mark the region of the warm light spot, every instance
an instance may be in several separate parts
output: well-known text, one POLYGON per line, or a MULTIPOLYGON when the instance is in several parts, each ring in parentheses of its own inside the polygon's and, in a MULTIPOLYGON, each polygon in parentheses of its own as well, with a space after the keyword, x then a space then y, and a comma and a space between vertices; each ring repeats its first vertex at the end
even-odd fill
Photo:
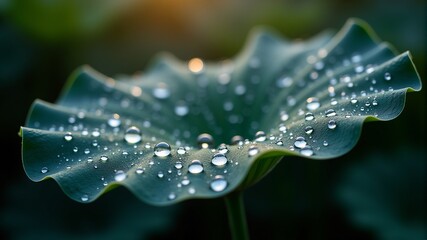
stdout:
POLYGON ((133 88, 132 86, 131 93, 132 95, 136 97, 137 97, 141 96, 142 92, 142 89, 140 87, 136 86, 134 86, 133 88))
POLYGON ((198 73, 202 71, 204 66, 203 61, 199 58, 195 58, 191 59, 188 63, 188 67, 190 71, 194 73, 198 73))

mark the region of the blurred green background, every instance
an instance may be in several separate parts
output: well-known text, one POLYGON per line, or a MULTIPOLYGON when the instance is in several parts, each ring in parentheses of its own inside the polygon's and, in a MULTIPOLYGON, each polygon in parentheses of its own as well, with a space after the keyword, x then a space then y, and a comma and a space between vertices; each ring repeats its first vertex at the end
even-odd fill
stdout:
MULTIPOLYGON (((367 21, 382 39, 391 43, 401 52, 410 50, 425 86, 426 70, 427 1, 421 0, 392 1, 285 0, 229 0, 182 0, 178 1, 168 0, 0 0, 0 30, 1 148, 4 154, 1 181, 0 223, 1 239, 152 239, 229 239, 229 233, 224 205, 221 199, 207 200, 192 200, 167 208, 152 207, 138 201, 125 189, 115 190, 90 205, 76 203, 66 197, 54 182, 33 183, 26 177, 21 165, 19 127, 24 125, 26 114, 33 100, 38 98, 54 103, 70 72, 86 63, 104 74, 112 77, 122 74, 131 74, 143 71, 158 52, 168 51, 184 61, 194 57, 214 61, 232 57, 241 50, 251 29, 260 25, 269 26, 289 39, 306 39, 326 29, 338 30, 349 17, 357 17, 367 21)), ((407 106, 401 116, 390 122, 366 123, 359 145, 348 154, 335 160, 317 161, 294 158, 284 161, 265 179, 247 191, 245 198, 250 231, 253 239, 427 239, 426 212, 426 90, 408 95, 407 106)))

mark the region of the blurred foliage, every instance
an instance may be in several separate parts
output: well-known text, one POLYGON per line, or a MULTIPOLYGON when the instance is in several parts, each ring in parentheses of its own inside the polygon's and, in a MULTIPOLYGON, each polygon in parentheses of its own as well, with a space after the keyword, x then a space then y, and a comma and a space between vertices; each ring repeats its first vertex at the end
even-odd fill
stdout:
MULTIPOLYGON (((7 186, 25 197, 36 197, 43 194, 42 189, 51 192, 46 186, 29 183, 28 188, 15 183, 25 178, 20 159, 20 139, 17 134, 19 127, 24 124, 26 111, 36 97, 53 102, 71 71, 82 64, 88 64, 109 76, 123 73, 128 74, 145 69, 148 62, 159 51, 168 51, 184 60, 194 57, 216 60, 232 57, 241 49, 250 29, 257 25, 267 25, 289 38, 305 39, 331 27, 337 29, 350 17, 358 17, 367 21, 382 39, 389 41, 400 51, 410 50, 425 86, 427 64, 426 57, 427 4, 425 0, 394 1, 380 0, 371 1, 305 0, 236 0, 232 1, 186 0, 173 2, 169 0, 119 1, 57 1, 41 0, 27 1, 1 0, 0 5, 0 50, 0 107, 3 111, 1 120, 1 147, 11 155, 5 161, 7 171, 0 175, 2 190, 7 186), (62 6, 74 5, 73 9, 42 9, 43 4, 62 6), (36 187, 40 193, 31 193, 26 191, 36 187), (119 2, 126 2, 123 6, 112 7, 119 2), (74 16, 82 16, 84 10, 86 17, 78 19, 74 16), (91 26, 81 26, 88 21, 91 26)), ((387 152, 394 148, 403 147, 402 142, 410 143, 415 152, 425 153, 426 94, 422 92, 408 96, 408 105, 402 115, 394 121, 379 124, 373 123, 366 125, 358 146, 350 154, 335 160, 324 162, 295 159, 284 162, 264 180, 249 190, 246 196, 250 228, 254 240, 269 237, 267 230, 273 226, 281 229, 291 239, 352 239, 375 239, 376 235, 349 222, 346 212, 334 202, 332 190, 341 178, 337 175, 366 156, 356 154, 370 151, 387 152), (278 193, 272 198, 266 198, 273 191, 278 193)), ((183 204, 183 212, 168 233, 172 236, 188 237, 188 225, 194 226, 195 234, 207 229, 214 223, 220 226, 212 238, 224 238, 228 236, 225 212, 220 201, 206 202, 191 201, 183 204)), ((11 216, 20 216, 19 207, 10 207, 9 191, 2 191, 1 213, 7 213, 11 216)), ((10 223, 1 222, 1 232, 10 234, 24 228, 25 224, 12 229, 10 223)), ((57 201, 62 207, 68 208, 62 201, 57 201)), ((79 204, 75 208, 84 208, 88 206, 79 204)), ((60 193, 62 199, 67 202, 66 196, 60 193)), ((282 235, 275 239, 283 239, 282 235)))

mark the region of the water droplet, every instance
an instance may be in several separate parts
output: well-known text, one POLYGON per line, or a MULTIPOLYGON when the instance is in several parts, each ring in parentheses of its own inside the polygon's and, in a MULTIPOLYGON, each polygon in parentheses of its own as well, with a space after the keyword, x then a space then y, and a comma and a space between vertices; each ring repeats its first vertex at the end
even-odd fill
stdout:
POLYGON ((178 161, 177 161, 174 166, 175 168, 179 170, 180 168, 181 170, 183 166, 182 162, 178 161))
POLYGON ((64 138, 66 141, 70 141, 74 138, 73 137, 71 132, 67 132, 64 137, 64 138))
POLYGON ((125 141, 131 144, 134 144, 140 142, 142 138, 140 129, 134 126, 130 126, 126 131, 124 137, 125 141))
POLYGON ((287 126, 286 128, 285 124, 281 123, 280 125, 279 123, 279 131, 283 132, 284 133, 288 132, 287 131, 287 126))
POLYGON ((338 101, 334 98, 332 98, 331 101, 331 105, 333 106, 338 104, 338 101))
POLYGON ((220 192, 224 190, 228 185, 228 183, 223 176, 219 175, 218 174, 210 184, 210 189, 216 192, 220 192))
POLYGON ((83 202, 87 202, 89 200, 89 196, 85 194, 81 196, 81 201, 83 202))
POLYGON ((114 176, 115 181, 120 182, 126 179, 127 178, 127 174, 123 171, 122 170, 118 170, 115 174, 115 178, 114 176))
POLYGON ((309 135, 313 133, 314 129, 312 128, 314 127, 309 126, 305 127, 305 133, 309 135))
POLYGON ((320 107, 320 103, 318 98, 311 97, 306 100, 306 108, 311 111, 318 109, 320 107))
POLYGON ((177 150, 177 154, 182 155, 186 154, 187 153, 185 148, 183 147, 179 147, 177 150))
POLYGON ((223 154, 222 153, 218 153, 214 155, 211 160, 211 163, 216 166, 220 166, 221 167, 225 165, 228 161, 227 157, 223 154))
POLYGON ((99 137, 100 136, 100 132, 99 129, 94 129, 91 134, 93 137, 99 137))
POLYGON ((307 145, 308 146, 306 146, 300 150, 300 153, 305 156, 312 156, 314 153, 312 148, 311 147, 307 145))
POLYGON ((183 101, 179 101, 176 105, 174 111, 175 109, 175 114, 179 116, 184 116, 188 114, 189 112, 189 108, 185 102, 183 101))
POLYGON ((186 177, 184 177, 184 178, 181 182, 182 185, 185 186, 189 185, 191 183, 189 179, 186 177))
POLYGON ((384 74, 384 79, 387 81, 391 80, 391 74, 387 72, 384 74))
POLYGON ((78 152, 78 147, 74 147, 73 150, 73 152, 78 152))
POLYGON ((289 119, 289 116, 286 111, 281 111, 280 113, 280 117, 281 121, 285 121, 289 119))
POLYGON ((90 151, 87 147, 84 151, 85 154, 89 154, 90 152, 90 151))
POLYGON ((205 133, 198 135, 197 142, 198 144, 201 148, 206 149, 212 147, 213 143, 213 137, 209 134, 205 133))
POLYGON ((231 142, 232 145, 236 145, 240 144, 244 140, 242 136, 236 135, 232 137, 231 142))
POLYGON ((287 77, 283 76, 279 78, 276 82, 276 86, 280 88, 290 87, 293 83, 293 79, 291 77, 287 77))
POLYGON ((176 199, 176 194, 174 193, 170 193, 168 196, 168 200, 172 200, 176 199))
POLYGON ((377 100, 374 99, 372 103, 373 106, 377 106, 378 104, 377 100))
POLYGON ((307 112, 305 115, 305 120, 307 121, 311 121, 315 119, 314 114, 310 112, 307 112))
POLYGON ((158 99, 167 99, 170 95, 171 94, 169 88, 168 90, 168 86, 164 83, 159 83, 156 88, 153 89, 153 96, 158 99))
POLYGON ((154 148, 154 155, 158 157, 165 157, 170 155, 171 153, 171 148, 169 144, 165 142, 159 142, 161 143, 157 143, 154 148))
POLYGON ((276 140, 276 145, 281 146, 283 146, 283 141, 282 140, 278 140, 277 142, 276 140))
POLYGON ((355 104, 359 101, 355 98, 351 98, 350 102, 353 104, 355 104))
POLYGON ((137 168, 135 172, 139 175, 144 173, 144 170, 141 168, 137 168))
POLYGON ((101 155, 100 160, 105 163, 108 159, 108 157, 106 156, 102 156, 101 155))
POLYGON ((297 148, 302 149, 306 147, 307 145, 307 143, 304 137, 298 137, 295 139, 294 146, 297 148))
POLYGON ((196 189, 194 187, 190 187, 188 190, 188 193, 191 194, 195 194, 196 193, 196 189))
POLYGON ((264 131, 258 131, 257 133, 256 131, 255 137, 255 141, 259 142, 263 142, 265 141, 267 137, 264 131))
POLYGON ((188 171, 193 174, 198 174, 202 172, 203 172, 204 169, 202 163, 198 160, 192 160, 192 161, 188 168, 188 171))
POLYGON ((46 173, 50 170, 46 167, 44 167, 41 169, 41 173, 45 174, 46 173))
POLYGON ((108 119, 108 125, 112 127, 119 127, 121 123, 120 116, 119 114, 113 114, 112 118, 108 119))
POLYGON ((157 175, 158 178, 163 178, 164 177, 164 173, 161 171, 159 171, 157 175))
POLYGON ((325 113, 326 117, 332 117, 337 115, 334 109, 329 109, 325 111, 325 113))
POLYGON ((326 140, 324 141, 323 142, 323 146, 325 146, 325 147, 329 145, 329 144, 326 140))
POLYGON ((225 154, 229 152, 229 150, 226 144, 221 144, 218 148, 218 152, 222 154, 225 154))
POLYGON ((328 123, 328 128, 330 129, 334 129, 338 126, 337 125, 335 120, 330 120, 328 123))
POLYGON ((249 156, 253 156, 259 153, 259 151, 258 147, 254 146, 250 146, 248 150, 248 154, 249 156))

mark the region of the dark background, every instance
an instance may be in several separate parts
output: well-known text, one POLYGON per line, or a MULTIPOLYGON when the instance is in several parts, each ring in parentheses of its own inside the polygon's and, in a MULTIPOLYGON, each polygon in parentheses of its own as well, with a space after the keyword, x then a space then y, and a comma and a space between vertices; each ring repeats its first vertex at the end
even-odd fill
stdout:
MULTIPOLYGON (((35 184, 26 177, 21 165, 19 127, 24 125, 27 111, 36 97, 53 103, 70 73, 82 64, 88 64, 105 75, 131 74, 144 70, 151 59, 159 52, 168 51, 184 61, 196 57, 212 61, 230 58, 240 51, 251 29, 255 26, 263 25, 271 27, 289 39, 306 39, 326 29, 339 30, 349 17, 357 17, 367 21, 382 39, 391 43, 401 52, 409 50, 425 84, 426 56, 427 2, 419 0, 395 1, 380 0, 344 1, 333 0, 319 1, 298 0, 275 1, 236 0, 232 1, 184 0, 179 1, 163 0, 134 0, 62 1, 4 0, 0 2, 0 65, 1 113, 0 117, 2 158, 0 212, 0 231, 4 239, 181 239, 226 239, 230 237, 225 209, 221 199, 189 201, 165 208, 152 207, 140 202, 124 189, 115 190, 91 204, 79 204, 67 198, 53 180, 35 184)), ((376 122, 365 124, 362 136, 356 148, 343 157, 326 161, 317 161, 295 158, 284 161, 265 179, 247 191, 245 197, 250 232, 253 239, 426 239, 426 133, 426 98, 423 92, 408 94, 406 107, 401 116, 391 122, 376 122)))

